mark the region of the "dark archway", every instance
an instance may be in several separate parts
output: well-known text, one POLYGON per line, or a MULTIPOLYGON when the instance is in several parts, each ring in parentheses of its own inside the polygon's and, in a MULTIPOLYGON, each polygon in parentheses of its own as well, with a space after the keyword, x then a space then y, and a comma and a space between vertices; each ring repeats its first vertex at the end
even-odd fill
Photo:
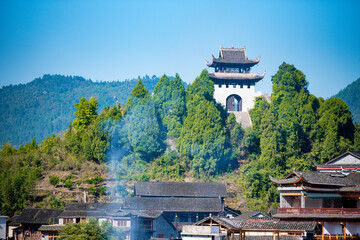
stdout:
POLYGON ((228 111, 232 111, 241 112, 242 110, 242 98, 240 96, 233 94, 234 95, 230 95, 226 100, 226 110, 228 111))

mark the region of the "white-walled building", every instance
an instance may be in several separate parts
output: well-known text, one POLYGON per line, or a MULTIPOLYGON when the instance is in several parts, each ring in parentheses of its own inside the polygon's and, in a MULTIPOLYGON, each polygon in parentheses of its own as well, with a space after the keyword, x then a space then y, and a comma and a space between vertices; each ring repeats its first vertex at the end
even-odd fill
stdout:
POLYGON ((248 112, 254 106, 255 98, 261 96, 261 92, 255 90, 255 83, 264 78, 265 73, 260 75, 250 72, 251 67, 259 63, 260 57, 254 60, 247 58, 245 48, 226 48, 220 47, 220 51, 218 59, 213 56, 213 63, 206 62, 206 65, 215 69, 215 72, 209 75, 214 83, 214 98, 218 103, 222 104, 228 113, 234 113, 238 121, 242 123, 244 127, 251 126, 251 121, 248 112))

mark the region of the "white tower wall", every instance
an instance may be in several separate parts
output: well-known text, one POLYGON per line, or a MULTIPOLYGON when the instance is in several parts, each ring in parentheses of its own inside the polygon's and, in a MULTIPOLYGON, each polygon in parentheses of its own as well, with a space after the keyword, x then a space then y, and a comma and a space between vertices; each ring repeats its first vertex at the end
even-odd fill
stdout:
POLYGON ((220 103, 226 108, 226 101, 229 96, 235 94, 241 97, 242 99, 242 112, 247 112, 252 108, 254 107, 255 99, 255 98, 260 96, 262 95, 261 91, 255 91, 255 85, 250 85, 250 89, 247 84, 246 86, 244 83, 243 88, 242 86, 237 84, 234 89, 234 85, 230 85, 226 86, 227 85, 223 84, 219 88, 219 84, 214 84, 214 97, 217 102, 220 103))

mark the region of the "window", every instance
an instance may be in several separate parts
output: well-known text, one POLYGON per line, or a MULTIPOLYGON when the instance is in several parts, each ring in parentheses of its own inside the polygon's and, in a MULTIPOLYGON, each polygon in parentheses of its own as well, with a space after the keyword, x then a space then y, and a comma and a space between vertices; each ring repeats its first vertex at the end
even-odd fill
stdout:
POLYGON ((152 230, 152 220, 150 219, 138 219, 138 230, 152 230))
POLYGON ((58 236, 59 238, 58 232, 49 232, 48 239, 49 240, 58 240, 58 236))
POLYGON ((236 88, 236 84, 233 84, 233 88, 236 88))
POLYGON ((219 88, 222 88, 222 86, 223 85, 219 84, 219 88))
POLYGON ((73 219, 71 218, 64 218, 63 221, 64 224, 71 223, 73 222, 73 219))
POLYGON ((117 226, 122 227, 123 227, 127 226, 127 220, 118 220, 117 222, 117 226))

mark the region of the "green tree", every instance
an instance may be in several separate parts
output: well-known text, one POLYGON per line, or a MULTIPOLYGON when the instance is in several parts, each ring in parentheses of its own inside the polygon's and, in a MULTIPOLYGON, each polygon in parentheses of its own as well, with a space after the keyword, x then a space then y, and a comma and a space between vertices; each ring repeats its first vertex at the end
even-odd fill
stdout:
POLYGON ((153 99, 157 110, 159 114, 163 128, 163 132, 164 130, 170 138, 175 138, 179 137, 182 125, 186 114, 185 93, 185 89, 183 83, 178 74, 177 73, 175 77, 172 81, 165 75, 161 78, 155 88, 154 93, 153 99))
POLYGON ((110 141, 110 137, 109 134, 100 127, 98 122, 95 122, 95 123, 88 127, 87 131, 85 132, 84 132, 81 144, 83 151, 85 155, 88 160, 92 160, 100 163, 100 162, 105 162, 106 152, 110 144, 109 139, 110 141))
POLYGON ((145 99, 135 100, 134 98, 132 101, 133 105, 128 112, 125 118, 125 124, 127 139, 131 147, 132 151, 138 154, 143 159, 147 161, 151 160, 157 157, 164 151, 165 147, 163 135, 161 133, 160 128, 159 121, 156 115, 155 107, 150 97, 148 97, 145 99))
POLYGON ((212 96, 214 90, 213 85, 206 70, 204 70, 196 80, 187 88, 186 93, 187 116, 184 123, 180 136, 177 143, 177 148, 181 157, 188 159, 192 170, 196 175, 203 176, 213 175, 221 171, 229 169, 233 163, 231 156, 231 150, 227 136, 225 125, 225 121, 212 96))
POLYGON ((150 94, 143 84, 140 78, 139 77, 137 85, 134 87, 128 100, 126 104, 126 111, 128 111, 132 106, 136 105, 140 100, 141 103, 141 100, 146 99, 150 97, 150 94))
POLYGON ((91 97, 88 102, 83 96, 80 100, 80 103, 76 103, 75 106, 77 109, 75 113, 76 118, 74 119, 73 124, 76 130, 80 131, 84 131, 97 117, 97 99, 91 97))

